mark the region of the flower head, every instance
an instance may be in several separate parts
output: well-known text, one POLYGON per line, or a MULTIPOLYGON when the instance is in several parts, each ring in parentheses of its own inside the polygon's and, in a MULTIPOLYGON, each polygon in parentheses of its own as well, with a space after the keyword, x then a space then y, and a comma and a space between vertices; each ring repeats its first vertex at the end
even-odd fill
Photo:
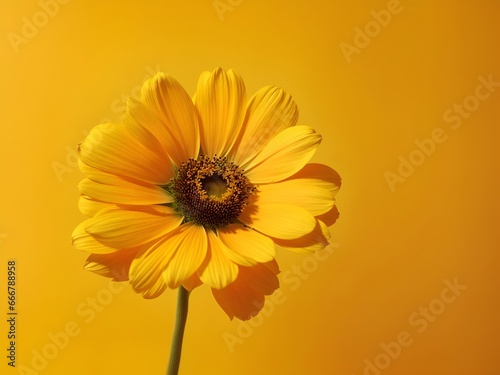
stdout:
POLYGON ((144 83, 140 100, 130 99, 122 122, 97 125, 79 146, 80 168, 86 177, 80 184, 80 210, 89 217, 76 228, 73 234, 73 243, 77 248, 90 253, 85 268, 98 274, 122 281, 129 280, 133 288, 147 298, 156 298, 167 288, 183 286, 190 290, 204 283, 211 287, 216 300, 231 318, 248 319, 262 308, 265 296, 273 293, 279 286, 277 275, 279 270, 275 260, 276 248, 307 252, 319 250, 328 244, 329 234, 327 226, 334 222, 338 214, 334 206, 334 197, 340 186, 340 178, 334 170, 324 165, 308 163, 321 141, 321 136, 308 126, 296 124, 298 117, 297 106, 289 94, 282 89, 272 86, 263 87, 247 101, 243 80, 235 71, 218 69, 201 74, 195 96, 191 98, 177 81, 161 72, 144 83))

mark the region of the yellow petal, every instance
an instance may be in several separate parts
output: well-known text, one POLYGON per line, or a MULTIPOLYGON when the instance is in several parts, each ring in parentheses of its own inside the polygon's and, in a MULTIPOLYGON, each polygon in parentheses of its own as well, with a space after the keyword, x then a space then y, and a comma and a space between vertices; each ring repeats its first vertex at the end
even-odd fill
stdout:
POLYGON ((106 208, 117 207, 115 205, 99 201, 88 196, 81 195, 79 199, 78 206, 80 211, 85 215, 89 217, 93 217, 102 209, 106 208))
POLYGON ((189 281, 202 263, 206 255, 207 249, 207 240, 204 228, 188 223, 181 226, 169 233, 157 243, 149 248, 145 247, 140 251, 132 262, 130 269, 129 275, 132 287, 138 292, 142 293, 145 298, 155 298, 164 291, 167 286, 174 288, 189 281))
POLYGON ((232 70, 226 72, 220 68, 216 68, 212 73, 204 72, 200 77, 194 101, 201 119, 200 129, 201 133, 201 146, 204 154, 211 156, 215 154, 222 157, 226 155, 233 145, 239 133, 243 120, 246 101, 246 93, 244 84, 239 74, 232 70))
MULTIPOLYGON (((127 100, 127 109, 122 118, 121 122, 128 133, 146 148, 157 155, 161 155, 162 159, 170 162, 170 156, 171 148, 165 147, 166 141, 168 145, 174 145, 175 143, 171 133, 165 134, 165 132, 155 133, 156 127, 160 127, 165 130, 164 126, 156 115, 142 103, 131 97, 127 100)), ((174 171, 171 163, 167 164, 172 174, 174 171)))
POLYGON ((268 86, 259 90, 249 101, 246 112, 244 125, 232 152, 233 159, 236 164, 240 166, 249 162, 257 153, 261 151, 264 147, 272 138, 283 130, 296 124, 298 117, 298 108, 290 95, 282 89, 272 86, 268 86))
POLYGON ((234 262, 240 265, 247 266, 251 266, 260 263, 268 262, 274 259, 275 255, 275 244, 271 239, 251 229, 238 224, 232 224, 218 229, 218 234, 220 238, 225 245, 224 251, 226 256, 234 262))
POLYGON ((208 244, 206 231, 203 227, 189 223, 182 226, 183 231, 179 233, 178 238, 175 242, 169 245, 175 252, 167 266, 163 275, 167 284, 171 288, 176 288, 196 272, 203 262, 206 256, 208 244))
POLYGON ((163 272, 172 254, 165 246, 173 235, 174 237, 180 227, 170 233, 152 246, 143 246, 132 261, 129 271, 129 277, 131 285, 135 291, 142 294, 144 298, 157 298, 166 288, 166 284, 163 276, 163 272))
POLYGON ((184 89, 174 78, 163 73, 157 73, 156 75, 145 82, 142 89, 141 96, 141 101, 151 110, 156 114, 170 134, 172 134, 176 146, 175 150, 169 151, 170 157, 179 165, 181 161, 186 161, 190 158, 197 158, 198 153, 200 146, 200 138, 195 107, 190 97, 184 89))
POLYGON ((292 179, 281 182, 262 185, 259 186, 259 201, 261 204, 268 203, 273 203, 292 204, 301 207, 305 209, 314 216, 322 214, 329 211, 333 206, 335 201, 331 191, 321 186, 321 184, 316 184, 312 181, 304 179, 292 179))
POLYGON ((238 274, 238 268, 225 254, 229 251, 221 240, 217 236, 212 230, 207 231, 208 243, 208 249, 206 265, 200 274, 200 279, 211 287, 217 289, 223 288, 235 280, 238 274))
POLYGON ((317 225, 313 231, 299 238, 291 240, 286 240, 274 238, 274 242, 280 247, 293 252, 302 253, 309 253, 321 250, 328 246, 330 239, 330 233, 326 224, 319 220, 317 220, 317 225))
POLYGON ((339 174, 332 168, 323 164, 312 163, 305 165, 302 169, 288 179, 298 179, 309 182, 315 186, 318 186, 329 190, 331 194, 335 196, 339 190, 341 186, 341 178, 339 174))
POLYGON ((180 160, 180 157, 184 152, 175 135, 172 128, 166 126, 165 122, 161 120, 153 110, 143 103, 133 98, 129 98, 127 105, 127 110, 122 120, 126 129, 133 134, 139 133, 139 137, 142 133, 151 134, 158 143, 164 154, 168 155, 168 159, 171 163, 171 167, 172 176, 175 171, 174 164, 179 164, 184 160, 180 160))
POLYGON ((246 267, 240 266, 238 276, 236 280, 225 288, 221 289, 212 289, 212 292, 217 302, 231 319, 235 317, 241 320, 247 320, 258 314, 264 305, 265 299, 265 295, 271 295, 279 286, 279 281, 277 277, 279 270, 275 261, 263 264, 258 264, 252 267, 246 267))
POLYGON ((88 179, 82 180, 79 184, 79 189, 82 194, 89 196, 101 201, 112 203, 128 205, 145 205, 162 204, 172 202, 172 198, 161 188, 155 185, 149 184, 138 184, 130 182, 118 177, 110 184, 104 184, 88 179))
POLYGON ((135 256, 138 250, 138 248, 121 250, 111 254, 92 254, 87 259, 84 269, 95 273, 102 276, 111 278, 116 281, 126 281, 130 278, 128 276, 131 263, 135 256))
POLYGON ((78 161, 78 165, 81 172, 87 177, 94 181, 106 184, 112 183, 118 177, 116 174, 104 172, 103 170, 95 168, 85 163, 79 157, 78 161))
POLYGON ((91 235, 87 232, 86 227, 91 223, 93 219, 87 219, 78 225, 75 229, 72 234, 72 242, 75 247, 79 250, 91 253, 100 254, 105 254, 112 253, 117 251, 117 249, 105 245, 96 239, 91 235))
POLYGON ((311 127, 302 125, 288 128, 284 130, 274 137, 248 165, 242 167, 246 170, 245 174, 253 184, 270 183, 280 181, 292 175, 297 172, 305 166, 315 152, 321 141, 321 136, 314 131, 311 127))
MULTIPOLYGON (((111 172, 109 173, 97 168, 91 166, 85 163, 79 158, 78 164, 80 171, 88 178, 94 181, 105 184, 112 184, 119 178, 125 179, 125 176, 119 176, 115 173, 111 172)), ((134 179, 130 178, 127 178, 128 181, 135 182, 141 182, 141 180, 134 179)))
POLYGON ((102 210, 93 218, 89 222, 86 227, 87 232, 103 244, 118 249, 138 246, 163 236, 179 226, 183 219, 171 208, 164 206, 140 206, 135 209, 110 208, 102 210))
POLYGON ((92 130, 79 147, 80 152, 79 154, 83 163, 107 173, 118 175, 143 181, 158 185, 166 184, 170 180, 171 174, 171 169, 168 157, 165 155, 159 154, 147 148, 133 137, 124 127, 122 124, 102 124, 93 128, 92 130))
POLYGON ((137 204, 158 204, 169 203, 173 200, 164 190, 155 185, 146 183, 136 179, 128 178, 111 173, 107 173, 78 160, 78 164, 81 171, 92 181, 80 182, 85 186, 84 193, 80 185, 80 191, 84 194, 88 195, 98 200, 115 203, 132 205, 137 204))
POLYGON ((316 225, 316 220, 308 211, 301 207, 289 204, 273 203, 264 203, 260 204, 258 201, 253 204, 246 206, 238 219, 248 226, 268 236, 284 239, 293 239, 301 237, 313 231, 316 225))

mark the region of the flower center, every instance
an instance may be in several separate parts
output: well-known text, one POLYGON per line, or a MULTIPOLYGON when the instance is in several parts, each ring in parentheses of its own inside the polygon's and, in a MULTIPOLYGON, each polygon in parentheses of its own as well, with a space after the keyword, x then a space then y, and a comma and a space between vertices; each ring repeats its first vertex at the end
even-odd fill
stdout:
POLYGON ((225 180, 218 174, 214 174, 213 176, 207 177, 202 180, 202 184, 203 190, 207 193, 209 197, 215 197, 220 198, 227 190, 227 185, 225 180))
POLYGON ((191 159, 186 162, 182 163, 175 176, 166 188, 173 198, 173 208, 188 221, 213 229, 235 222, 255 190, 240 168, 225 158, 202 156, 197 160, 191 159))

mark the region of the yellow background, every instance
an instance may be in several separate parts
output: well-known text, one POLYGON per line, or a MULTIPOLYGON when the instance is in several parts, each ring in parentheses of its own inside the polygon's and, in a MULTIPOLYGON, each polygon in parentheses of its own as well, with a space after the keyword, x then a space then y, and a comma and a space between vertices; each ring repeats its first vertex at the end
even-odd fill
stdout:
POLYGON ((0 194, 0 279, 6 285, 8 259, 16 259, 18 266, 17 365, 26 367, 19 372, 7 366, 7 287, 1 287, 1 374, 164 374, 174 319, 176 293, 171 291, 149 302, 125 287, 110 285, 108 280, 82 270, 86 255, 72 248, 69 235, 83 217, 77 210, 77 184, 83 175, 75 168, 74 149, 91 127, 105 119, 118 120, 126 97, 133 94, 144 79, 160 69, 173 75, 193 94, 201 71, 234 67, 244 77, 249 95, 268 83, 282 86, 292 94, 300 109, 300 123, 311 125, 325 138, 313 161, 334 166, 344 180, 337 202, 342 216, 332 228, 335 249, 318 260, 303 255, 279 253, 282 276, 281 297, 268 303, 268 313, 248 326, 228 319, 204 286, 192 294, 181 369, 182 374, 416 374, 499 375, 498 224, 500 89, 493 87, 488 99, 472 100, 481 76, 500 82, 498 1, 455 1, 405 0, 389 2, 222 0, 229 8, 219 16, 212 0, 117 2, 71 0, 43 18, 41 2, 6 0, 1 4, 0 194), (384 174, 397 172, 401 156, 407 160, 417 147, 415 141, 430 138, 436 128, 442 128, 447 138, 402 182, 396 183, 392 192, 384 174), (445 112, 466 100, 475 105, 457 130, 442 118, 445 112), (373 37, 347 59, 340 46, 355 45, 356 30, 368 27, 373 37), (25 18, 41 25, 14 49, 10 32, 22 36, 25 18), (389 358, 381 347, 406 334, 411 343, 389 358), (397 10, 384 27, 373 25, 374 13, 395 5, 397 10), (26 371, 43 351, 51 357, 38 371, 26 371), (467 287, 453 301, 446 285, 447 280, 467 287), (435 314, 423 319, 419 309, 431 307, 435 314), (50 337, 59 337, 60 349, 55 350, 50 337), (74 337, 64 338, 68 323, 74 337), (292 272, 302 266, 301 276, 292 272))

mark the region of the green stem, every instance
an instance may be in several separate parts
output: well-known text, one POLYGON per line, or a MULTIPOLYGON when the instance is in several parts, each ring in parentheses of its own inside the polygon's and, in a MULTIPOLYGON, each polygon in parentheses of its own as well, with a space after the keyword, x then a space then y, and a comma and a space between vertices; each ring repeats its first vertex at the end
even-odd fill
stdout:
POLYGON ((170 356, 168 368, 167 375, 177 375, 178 373, 180 363, 182 347, 183 337, 187 318, 189 297, 190 292, 183 287, 181 285, 179 288, 177 305, 176 322, 172 340, 170 356))

